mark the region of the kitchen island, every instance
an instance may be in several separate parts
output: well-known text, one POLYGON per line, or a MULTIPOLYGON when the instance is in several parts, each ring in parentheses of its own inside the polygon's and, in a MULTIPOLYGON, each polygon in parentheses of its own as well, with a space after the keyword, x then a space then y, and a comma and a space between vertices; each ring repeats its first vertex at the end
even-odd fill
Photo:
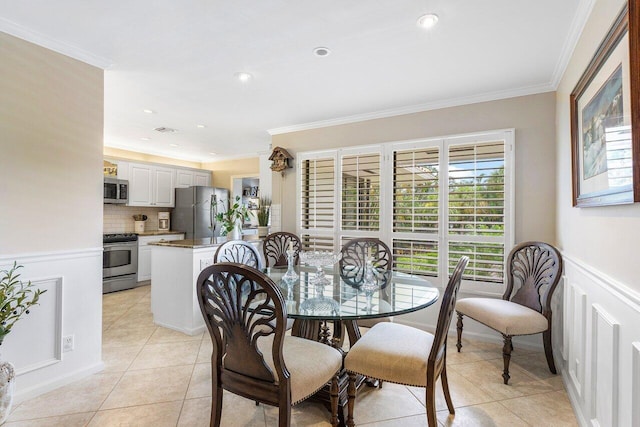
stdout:
MULTIPOLYGON (((151 308, 155 324, 191 335, 196 335, 201 333, 206 329, 197 299, 196 282, 199 274, 203 269, 212 264, 215 253, 221 243, 212 238, 154 242, 148 245, 152 247, 151 280, 151 308)), ((244 240, 254 244, 260 253, 262 240, 255 236, 244 236, 244 240)))

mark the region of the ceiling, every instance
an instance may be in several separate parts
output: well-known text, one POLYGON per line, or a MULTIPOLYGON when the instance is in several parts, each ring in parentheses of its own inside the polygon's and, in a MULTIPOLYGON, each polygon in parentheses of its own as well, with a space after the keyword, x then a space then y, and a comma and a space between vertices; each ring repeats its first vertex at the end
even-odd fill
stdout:
POLYGON ((33 42, 105 69, 105 119, 104 142, 106 146, 194 161, 205 162, 229 157, 254 156, 269 149, 271 134, 468 103, 554 90, 586 19, 594 0, 492 0, 480 1, 458 0, 292 0, 232 1, 210 0, 56 0, 0 0, 0 30, 33 42), (439 15, 439 23, 429 31, 418 27, 415 21, 426 12, 439 15), (233 74, 243 71, 254 76, 248 83, 240 83, 233 74), (332 52, 326 57, 314 57, 313 48, 328 47, 332 52), (178 129, 173 133, 160 133, 153 129, 160 127, 178 129))

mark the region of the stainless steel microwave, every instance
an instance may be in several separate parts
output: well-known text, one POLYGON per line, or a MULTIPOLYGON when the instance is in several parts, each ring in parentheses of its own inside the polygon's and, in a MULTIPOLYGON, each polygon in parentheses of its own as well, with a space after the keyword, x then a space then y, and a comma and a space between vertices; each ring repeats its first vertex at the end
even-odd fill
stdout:
POLYGON ((105 204, 126 204, 128 201, 128 186, 129 184, 127 180, 123 180, 112 178, 104 178, 104 183, 103 198, 105 204))

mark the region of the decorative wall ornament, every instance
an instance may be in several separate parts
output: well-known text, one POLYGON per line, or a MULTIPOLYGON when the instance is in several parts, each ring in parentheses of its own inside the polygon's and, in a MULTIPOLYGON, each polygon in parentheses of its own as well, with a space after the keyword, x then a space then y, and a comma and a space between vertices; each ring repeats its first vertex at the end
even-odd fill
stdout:
POLYGON ((293 160, 293 156, 290 155, 286 149, 279 147, 275 147, 272 152, 271 156, 268 159, 272 161, 271 170, 277 172, 281 172, 282 176, 284 176, 284 171, 292 166, 288 161, 293 160))

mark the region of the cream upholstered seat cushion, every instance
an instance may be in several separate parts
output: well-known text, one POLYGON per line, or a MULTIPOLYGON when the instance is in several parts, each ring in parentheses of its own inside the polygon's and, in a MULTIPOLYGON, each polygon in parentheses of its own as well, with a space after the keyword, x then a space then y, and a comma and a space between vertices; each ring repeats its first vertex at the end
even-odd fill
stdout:
POLYGON ((360 338, 350 349, 345 360, 345 369, 368 377, 401 384, 424 387, 426 383, 427 362, 434 338, 432 334, 415 328, 395 323, 379 323, 360 338))
MULTIPOLYGON (((291 386, 291 403, 295 404, 305 399, 323 387, 338 371, 342 365, 342 354, 337 350, 327 345, 306 339, 289 336, 284 336, 283 355, 286 367, 290 374, 291 386)), ((272 352, 273 334, 263 338, 258 339, 257 346, 275 376, 275 368, 272 358, 272 352)))
POLYGON ((548 320, 541 313, 522 305, 507 300, 487 298, 467 298, 456 301, 456 311, 477 321, 503 334, 508 336, 533 334, 542 332, 548 329, 548 320))

